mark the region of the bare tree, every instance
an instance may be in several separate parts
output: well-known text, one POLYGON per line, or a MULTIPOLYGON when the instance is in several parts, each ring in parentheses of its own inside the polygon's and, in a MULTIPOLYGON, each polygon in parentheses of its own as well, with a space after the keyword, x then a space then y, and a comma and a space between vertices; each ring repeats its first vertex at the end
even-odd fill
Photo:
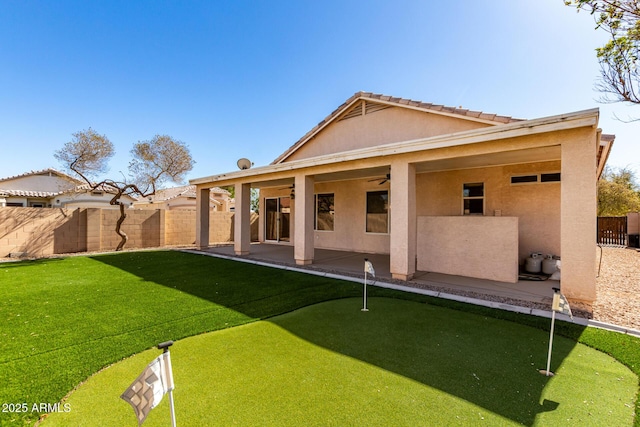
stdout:
POLYGON ((640 32, 640 7, 639 0, 565 0, 565 5, 574 6, 579 10, 585 10, 595 17, 596 27, 605 31, 609 34, 610 40, 602 47, 596 49, 597 58, 601 66, 601 77, 595 88, 606 95, 600 101, 605 102, 629 102, 640 105, 640 32))
POLYGON ((106 172, 108 162, 114 153, 113 143, 104 135, 100 135, 90 128, 73 134, 72 140, 66 143, 63 148, 55 152, 54 156, 63 166, 68 171, 74 172, 86 182, 91 190, 100 189, 114 195, 109 204, 119 207, 120 215, 115 230, 121 239, 115 251, 122 251, 129 237, 120 229, 126 217, 125 204, 120 200, 124 196, 135 196, 146 197, 155 194, 156 189, 168 181, 179 183, 183 181, 187 172, 191 170, 194 163, 186 144, 165 135, 157 135, 149 141, 138 141, 131 150, 132 159, 129 164, 130 180, 123 175, 122 180, 105 179, 95 180, 99 175, 106 172))

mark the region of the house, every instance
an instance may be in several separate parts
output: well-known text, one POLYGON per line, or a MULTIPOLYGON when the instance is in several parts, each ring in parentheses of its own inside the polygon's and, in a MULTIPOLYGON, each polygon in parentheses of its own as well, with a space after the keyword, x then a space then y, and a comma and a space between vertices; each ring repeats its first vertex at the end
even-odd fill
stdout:
POLYGON ((595 276, 596 184, 613 142, 613 136, 603 134, 598 127, 599 109, 594 109, 526 120, 363 92, 356 93, 269 165, 190 180, 197 188, 196 245, 207 247, 209 222, 208 195, 212 187, 235 185, 235 214, 234 249, 237 255, 250 252, 249 221, 249 195, 251 188, 260 188, 260 242, 293 245, 296 264, 313 264, 315 247, 389 255, 392 278, 409 281, 418 270, 516 283, 520 267, 531 253, 553 254, 562 258, 562 292, 570 299, 590 303, 595 300, 595 276))
MULTIPOLYGON (((16 176, 4 178, 0 178, 0 207, 8 206, 19 207, 54 208, 118 208, 109 204, 114 194, 99 188, 91 190, 85 182, 51 168, 39 171, 33 171, 16 176)), ((128 207, 132 205, 135 199, 128 196, 122 196, 128 207)))
MULTIPOLYGON (((153 209, 176 210, 196 210, 196 185, 189 185, 158 190, 153 195, 139 200, 133 203, 133 207, 137 209, 153 209)), ((217 212, 228 212, 232 210, 234 204, 230 193, 226 190, 216 187, 210 189, 210 210, 217 212)))

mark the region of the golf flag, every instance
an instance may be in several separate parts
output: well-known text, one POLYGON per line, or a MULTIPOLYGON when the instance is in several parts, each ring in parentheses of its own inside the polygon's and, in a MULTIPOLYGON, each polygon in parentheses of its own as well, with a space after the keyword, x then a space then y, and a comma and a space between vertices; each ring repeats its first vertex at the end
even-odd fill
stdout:
POLYGON ((553 300, 552 305, 552 310, 570 316, 571 320, 573 318, 571 310, 568 302, 565 296, 558 291, 555 291, 558 288, 554 288, 554 292, 553 300))
POLYGON ((374 277, 375 277, 375 271, 373 266, 371 262, 367 260, 365 260, 364 271, 374 277))
POLYGON ((121 398, 130 404, 133 408, 140 426, 144 422, 150 410, 158 406, 164 394, 174 389, 170 358, 169 353, 165 352, 150 363, 146 368, 121 396, 121 398))
POLYGON ((546 370, 541 370, 539 371, 547 376, 553 376, 554 374, 550 371, 550 367, 552 351, 554 330, 555 320, 555 313, 557 312, 568 315, 572 318, 572 313, 566 297, 560 293, 560 288, 553 288, 554 293, 552 303, 552 313, 550 333, 549 346, 546 370))

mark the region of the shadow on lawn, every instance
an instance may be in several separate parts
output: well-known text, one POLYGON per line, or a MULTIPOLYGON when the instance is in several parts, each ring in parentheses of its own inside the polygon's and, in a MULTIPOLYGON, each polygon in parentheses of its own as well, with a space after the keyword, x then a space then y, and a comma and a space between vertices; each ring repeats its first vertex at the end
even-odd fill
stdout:
MULTIPOLYGON (((388 299, 371 298, 369 302, 370 312, 360 312, 360 299, 334 305, 321 304, 305 309, 305 316, 286 315, 269 320, 307 341, 328 349, 396 373, 470 402, 496 414, 525 425, 533 425, 539 413, 556 410, 560 403, 542 399, 542 392, 550 378, 540 374, 537 369, 545 366, 549 333, 515 323, 429 305, 388 299)), ((575 345, 569 340, 556 337, 551 368, 557 368, 575 345)))
MULTIPOLYGON (((487 410, 524 425, 533 425, 538 414, 556 409, 560 403, 542 399, 542 392, 549 379, 537 371, 546 365, 549 332, 492 317, 488 309, 479 314, 436 307, 441 302, 422 296, 393 291, 370 288, 372 296, 378 295, 430 303, 418 304, 388 299, 372 299, 369 312, 360 312, 360 300, 352 299, 340 304, 320 304, 306 309, 312 313, 301 319, 292 314, 269 320, 303 339, 325 348, 382 368, 466 400, 487 410)), ((132 254, 94 257, 99 261, 129 272, 146 280, 190 294, 256 319, 269 317, 328 300, 360 295, 362 285, 202 256, 171 252, 145 252, 132 254)), ((557 369, 576 343, 567 339, 555 339, 551 370, 557 369)), ((540 326, 550 321, 543 319, 533 319, 530 323, 540 326)))

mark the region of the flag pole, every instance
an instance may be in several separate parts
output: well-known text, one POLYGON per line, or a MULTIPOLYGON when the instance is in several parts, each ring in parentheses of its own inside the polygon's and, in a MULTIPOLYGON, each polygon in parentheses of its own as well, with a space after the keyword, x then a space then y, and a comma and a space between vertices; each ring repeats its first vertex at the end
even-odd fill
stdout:
POLYGON ((368 261, 367 257, 363 260, 365 261, 364 278, 364 282, 363 303, 363 308, 360 310, 364 312, 370 311, 367 308, 367 271, 366 264, 368 261))
POLYGON ((174 405, 173 392, 173 378, 169 347, 173 345, 173 341, 168 341, 157 345, 158 349, 163 350, 163 354, 167 368, 168 382, 170 386, 168 391, 169 397, 171 419, 172 427, 176 427, 176 421, 174 405))
POLYGON ((364 279, 364 283, 363 302, 363 308, 360 310, 364 312, 368 311, 367 306, 367 273, 365 270, 364 279))
POLYGON ((552 350, 554 331, 556 312, 559 312, 563 314, 567 314, 569 316, 573 319, 573 316, 568 302, 566 298, 561 293, 559 288, 552 287, 552 289, 554 292, 552 303, 552 313, 549 346, 546 370, 541 370, 538 372, 543 373, 547 376, 552 376, 555 374, 550 371, 550 364, 551 360, 552 350))
POLYGON ((550 334, 549 345, 547 364, 546 370, 545 373, 546 376, 551 376, 554 374, 550 372, 551 355, 552 353, 553 337, 554 333, 555 315, 556 311, 552 309, 552 317, 550 334))

